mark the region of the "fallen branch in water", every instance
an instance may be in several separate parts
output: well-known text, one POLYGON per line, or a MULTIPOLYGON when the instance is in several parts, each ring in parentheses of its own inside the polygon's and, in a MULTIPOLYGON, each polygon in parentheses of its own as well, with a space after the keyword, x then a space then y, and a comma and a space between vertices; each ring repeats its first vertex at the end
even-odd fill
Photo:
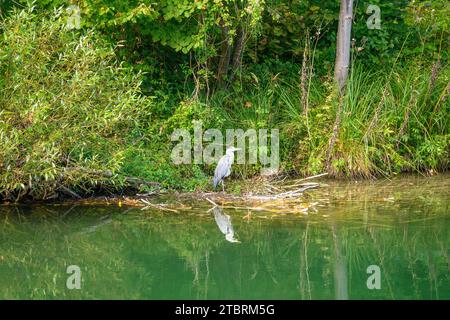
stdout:
POLYGON ((77 233, 79 235, 85 235, 94 232, 99 228, 103 226, 112 222, 113 220, 109 217, 105 219, 101 219, 101 221, 97 224, 90 226, 84 229, 77 233))
POLYGON ((215 206, 219 206, 217 204, 208 198, 205 199, 215 206))
POLYGON ((309 189, 314 189, 319 187, 319 184, 317 183, 311 183, 309 184, 304 184, 301 188, 274 195, 273 197, 276 198, 283 198, 299 196, 300 195, 305 191, 309 189))
POLYGON ((59 187, 60 190, 65 193, 73 197, 78 199, 82 199, 82 197, 75 192, 70 189, 69 188, 64 186, 60 184, 59 187))
MULTIPOLYGON (((244 193, 243 195, 236 195, 223 192, 169 193, 164 195, 159 191, 152 191, 132 197, 90 199, 87 203, 91 204, 97 201, 108 201, 108 204, 117 204, 119 207, 123 205, 133 207, 139 207, 143 210, 151 210, 170 213, 177 213, 186 212, 189 214, 203 214, 198 212, 193 213, 190 204, 193 202, 204 202, 199 206, 204 208, 204 214, 209 214, 209 211, 218 206, 224 209, 241 211, 246 212, 254 212, 259 214, 268 213, 273 217, 280 216, 287 214, 301 214, 305 215, 318 212, 317 207, 324 206, 303 195, 309 190, 319 188, 321 184, 310 182, 288 186, 282 185, 267 187, 267 181, 260 181, 260 184, 252 183, 253 185, 261 187, 255 193, 251 192, 244 193)), ((325 176, 322 174, 314 177, 325 176)))
POLYGON ((285 188, 295 187, 301 185, 305 185, 303 184, 299 184, 299 182, 305 181, 317 178, 323 177, 328 175, 328 173, 324 173, 320 174, 304 178, 292 180, 293 184, 282 186, 285 188))
POLYGON ((167 211, 176 213, 180 213, 179 212, 178 210, 165 207, 165 205, 163 204, 154 204, 144 199, 141 199, 141 203, 142 202, 147 205, 143 208, 140 210, 145 210, 149 208, 147 207, 152 207, 156 209, 162 210, 163 211, 167 211))

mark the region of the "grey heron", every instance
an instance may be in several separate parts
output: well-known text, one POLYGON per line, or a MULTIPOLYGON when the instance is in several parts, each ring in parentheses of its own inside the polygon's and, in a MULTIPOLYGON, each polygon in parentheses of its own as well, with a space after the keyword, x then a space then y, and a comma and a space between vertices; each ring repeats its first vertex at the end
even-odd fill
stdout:
POLYGON ((221 208, 217 206, 216 206, 211 210, 213 210, 216 223, 222 233, 225 235, 225 239, 230 242, 237 243, 241 242, 240 241, 234 238, 234 230, 232 225, 230 216, 224 213, 223 212, 221 208))
POLYGON ((226 154, 220 158, 220 159, 215 170, 215 172, 213 182, 214 187, 215 189, 220 182, 221 182, 223 191, 225 191, 224 188, 224 179, 230 175, 231 173, 231 168, 232 164, 234 161, 234 152, 238 150, 242 150, 239 148, 231 147, 226 150, 226 154))

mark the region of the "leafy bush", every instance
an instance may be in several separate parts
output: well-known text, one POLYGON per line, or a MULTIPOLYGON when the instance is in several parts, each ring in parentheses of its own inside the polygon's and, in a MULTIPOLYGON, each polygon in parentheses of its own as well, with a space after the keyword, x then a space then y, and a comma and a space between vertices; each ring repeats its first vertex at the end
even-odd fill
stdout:
POLYGON ((42 199, 54 197, 60 189, 87 192, 99 186, 106 188, 119 186, 121 181, 117 174, 123 164, 123 154, 128 144, 141 137, 145 129, 143 125, 150 120, 151 99, 140 95, 141 75, 123 67, 116 59, 113 49, 90 31, 80 34, 66 30, 60 10, 50 17, 38 15, 30 10, 14 11, 1 23, 0 54, 0 160, 0 197, 17 199, 27 196, 42 199))

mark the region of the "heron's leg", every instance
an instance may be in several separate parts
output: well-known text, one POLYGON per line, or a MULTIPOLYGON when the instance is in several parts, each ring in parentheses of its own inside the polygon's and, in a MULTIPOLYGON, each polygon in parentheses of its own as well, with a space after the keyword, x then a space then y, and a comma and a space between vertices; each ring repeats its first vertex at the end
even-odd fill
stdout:
POLYGON ((222 186, 223 192, 225 192, 224 187, 224 181, 222 178, 221 183, 222 181, 222 186))

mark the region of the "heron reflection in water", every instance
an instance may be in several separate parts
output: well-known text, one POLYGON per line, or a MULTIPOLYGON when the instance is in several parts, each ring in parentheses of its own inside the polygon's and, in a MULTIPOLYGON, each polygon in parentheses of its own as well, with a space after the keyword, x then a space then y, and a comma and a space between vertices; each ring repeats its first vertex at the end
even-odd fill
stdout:
POLYGON ((215 220, 217 225, 222 233, 225 235, 225 239, 230 242, 235 243, 240 243, 240 241, 234 238, 234 231, 233 227, 231 223, 231 217, 223 212, 221 208, 217 206, 216 206, 209 210, 213 210, 215 220))

